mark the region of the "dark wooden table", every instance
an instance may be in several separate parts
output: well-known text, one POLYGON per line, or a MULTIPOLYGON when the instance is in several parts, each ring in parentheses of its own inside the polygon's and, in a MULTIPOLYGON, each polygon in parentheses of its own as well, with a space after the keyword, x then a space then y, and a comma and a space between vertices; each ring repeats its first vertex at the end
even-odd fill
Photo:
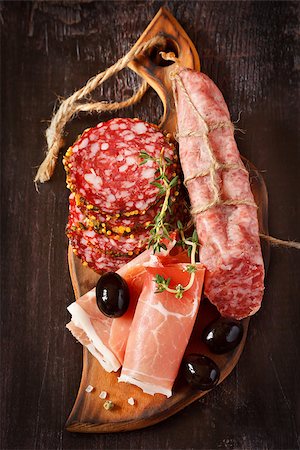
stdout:
MULTIPOLYGON (((180 22, 195 43, 202 61, 202 69, 218 84, 224 95, 234 120, 241 114, 239 125, 247 133, 237 135, 240 152, 262 170, 269 190, 270 210, 269 219, 270 233, 274 236, 299 240, 299 99, 299 2, 195 2, 189 1, 151 2, 7 2, 1 3, 1 80, 2 242, 1 329, 2 449, 168 449, 187 448, 210 449, 299 449, 300 396, 299 392, 300 252, 276 248, 272 252, 263 307, 251 322, 249 337, 239 365, 226 381, 194 405, 157 426, 136 432, 106 435, 75 435, 64 431, 64 424, 76 395, 81 373, 81 348, 63 326, 70 319, 65 307, 74 300, 67 265, 67 240, 63 234, 68 212, 63 168, 60 162, 51 182, 41 185, 38 194, 32 181, 36 167, 42 160, 45 148, 44 132, 58 96, 68 96, 95 73, 111 64, 129 49, 161 6, 167 6, 180 22)), ((137 87, 137 77, 128 71, 108 84, 98 93, 101 98, 118 99, 130 94, 132 87, 137 87)), ((152 120, 159 117, 161 106, 154 93, 149 93, 142 104, 120 114, 152 120)), ((69 143, 88 125, 97 123, 98 117, 81 116, 67 130, 69 143)))

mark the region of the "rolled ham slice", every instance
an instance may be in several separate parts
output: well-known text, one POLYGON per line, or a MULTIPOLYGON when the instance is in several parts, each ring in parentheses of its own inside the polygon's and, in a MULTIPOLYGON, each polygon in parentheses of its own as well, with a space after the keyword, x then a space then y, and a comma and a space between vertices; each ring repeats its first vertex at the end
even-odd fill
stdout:
POLYGON ((92 353, 107 372, 117 371, 121 365, 116 357, 109 347, 109 341, 111 325, 113 319, 107 317, 100 313, 96 303, 95 292, 90 291, 75 302, 68 306, 68 310, 72 316, 71 322, 66 326, 76 339, 92 353))
POLYGON ((170 277, 171 281, 170 288, 178 284, 187 285, 191 275, 186 272, 186 264, 179 263, 161 267, 146 267, 147 274, 144 279, 144 286, 137 305, 127 344, 124 361, 119 382, 128 382, 141 388, 145 393, 153 395, 159 393, 168 397, 172 396, 172 388, 191 334, 197 314, 200 302, 204 275, 204 267, 198 263, 194 282, 191 288, 184 292, 182 299, 177 299, 174 294, 168 292, 156 293, 157 287, 153 280, 156 274, 162 275, 166 279, 170 277))
POLYGON ((224 316, 241 319, 253 314, 260 308, 264 290, 264 268, 260 244, 257 212, 250 186, 249 177, 242 162, 234 137, 234 132, 227 106, 221 93, 215 84, 204 74, 188 69, 179 69, 174 81, 175 95, 177 106, 179 151, 180 159, 189 195, 200 244, 200 260, 207 269, 205 280, 205 294, 224 316), (219 202, 213 202, 219 195, 219 202))

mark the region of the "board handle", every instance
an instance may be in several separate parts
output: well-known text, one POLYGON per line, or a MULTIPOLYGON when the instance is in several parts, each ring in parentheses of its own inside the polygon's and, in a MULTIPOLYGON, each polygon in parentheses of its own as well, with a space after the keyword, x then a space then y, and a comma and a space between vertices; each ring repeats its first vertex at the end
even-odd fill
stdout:
POLYGON ((176 130, 177 122, 172 91, 172 83, 170 77, 173 62, 164 60, 160 54, 161 51, 168 52, 173 52, 180 61, 183 66, 200 71, 200 59, 194 44, 181 26, 170 12, 166 8, 161 8, 146 29, 137 41, 133 48, 137 48, 139 45, 148 41, 155 36, 161 36, 165 38, 165 44, 157 44, 144 53, 136 57, 128 66, 145 80, 158 94, 163 104, 164 110, 160 125, 165 130, 173 134, 176 130))

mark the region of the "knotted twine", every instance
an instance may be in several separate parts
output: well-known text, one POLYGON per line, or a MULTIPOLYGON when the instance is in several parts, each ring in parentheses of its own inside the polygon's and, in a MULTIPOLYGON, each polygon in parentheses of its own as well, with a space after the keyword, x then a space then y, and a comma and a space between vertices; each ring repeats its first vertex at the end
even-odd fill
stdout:
POLYGON ((54 171, 60 150, 64 145, 63 134, 65 126, 74 116, 80 112, 94 112, 113 111, 130 106, 136 103, 143 97, 149 86, 147 82, 143 81, 137 92, 128 99, 120 102, 87 102, 86 99, 93 91, 111 77, 127 67, 130 62, 147 50, 158 45, 162 45, 166 43, 166 39, 162 36, 157 35, 148 41, 132 49, 109 68, 104 71, 99 73, 88 81, 85 86, 78 90, 69 97, 62 101, 57 111, 52 118, 50 125, 46 131, 46 137, 48 149, 44 160, 40 166, 34 179, 35 183, 39 182, 43 183, 51 178, 54 171))
MULTIPOLYGON (((212 200, 203 205, 197 205, 191 209, 191 215, 195 216, 208 210, 216 206, 225 205, 232 206, 245 205, 257 208, 256 203, 246 199, 242 199, 222 200, 221 195, 220 186, 217 180, 217 172, 220 170, 242 170, 248 174, 247 169, 241 165, 235 164, 224 164, 219 162, 216 157, 210 142, 209 135, 211 132, 217 129, 228 127, 234 130, 234 125, 229 121, 223 121, 213 124, 208 124, 207 122, 195 105, 190 96, 179 74, 180 62, 172 52, 169 53, 161 52, 161 54, 164 59, 173 61, 175 64, 174 70, 170 71, 170 78, 172 82, 173 95, 176 109, 178 110, 176 86, 175 83, 176 80, 193 112, 200 120, 205 131, 184 130, 179 134, 177 132, 175 136, 177 140, 181 137, 202 137, 211 161, 210 167, 204 171, 199 171, 192 175, 185 178, 184 183, 186 187, 189 182, 200 177, 210 176, 210 181, 213 194, 212 200)), ((260 233, 260 237, 269 241, 271 245, 278 246, 283 246, 293 248, 300 249, 300 243, 292 241, 287 241, 278 239, 271 236, 260 233)))

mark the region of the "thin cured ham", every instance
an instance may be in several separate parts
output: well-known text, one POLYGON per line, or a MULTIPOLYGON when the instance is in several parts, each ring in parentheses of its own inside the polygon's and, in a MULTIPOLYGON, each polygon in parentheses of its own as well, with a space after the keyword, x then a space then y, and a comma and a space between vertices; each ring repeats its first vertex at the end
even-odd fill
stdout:
MULTIPOLYGON (((105 370, 109 372, 116 371, 120 368, 123 362, 126 345, 137 301, 142 290, 143 286, 145 270, 144 264, 149 262, 152 257, 152 250, 148 249, 131 261, 119 269, 117 273, 125 279, 128 284, 130 292, 130 305, 128 311, 121 317, 117 319, 107 318, 99 309, 96 302, 96 289, 94 288, 67 307, 72 316, 72 320, 66 326, 76 339, 90 351, 94 355, 105 370)), ((158 258, 167 258, 169 253, 177 241, 173 240, 167 242, 167 250, 162 250, 158 258)))
POLYGON ((128 311, 120 318, 113 320, 110 331, 109 346, 122 364, 123 364, 126 347, 128 338, 136 308, 137 303, 144 287, 147 271, 145 266, 153 264, 161 266, 174 263, 183 262, 188 262, 189 258, 186 251, 184 251, 175 255, 170 255, 176 243, 175 239, 166 242, 167 250, 161 250, 160 254, 153 255, 150 249, 146 251, 124 266, 120 268, 117 273, 125 279, 128 285, 130 294, 130 305, 128 311))
POLYGON ((127 345, 121 374, 119 382, 128 382, 141 388, 145 393, 152 394, 160 393, 168 397, 172 396, 172 387, 178 372, 180 364, 191 334, 197 314, 201 297, 202 287, 204 276, 204 270, 202 265, 198 264, 194 282, 191 288, 184 292, 182 299, 175 298, 174 294, 166 291, 157 294, 157 286, 153 279, 157 274, 161 275, 166 279, 171 278, 170 288, 172 283, 186 285, 191 275, 186 270, 186 264, 178 263, 166 266, 146 267, 147 273, 144 280, 144 287, 138 302, 127 345))
POLYGON ((109 372, 116 371, 120 368, 121 364, 109 347, 109 341, 111 325, 113 319, 107 317, 100 313, 96 303, 95 291, 93 290, 83 296, 75 302, 68 306, 68 310, 72 316, 71 322, 66 326, 76 339, 90 351, 96 358, 105 370, 109 372))
POLYGON ((260 307, 264 290, 264 268, 260 245, 257 212, 250 186, 248 174, 241 160, 234 137, 234 132, 227 106, 221 93, 214 83, 204 74, 188 69, 179 69, 174 78, 175 98, 177 105, 179 152, 186 185, 188 190, 197 231, 201 245, 200 260, 207 269, 205 281, 205 294, 218 309, 222 315, 241 319, 255 313, 260 307))

